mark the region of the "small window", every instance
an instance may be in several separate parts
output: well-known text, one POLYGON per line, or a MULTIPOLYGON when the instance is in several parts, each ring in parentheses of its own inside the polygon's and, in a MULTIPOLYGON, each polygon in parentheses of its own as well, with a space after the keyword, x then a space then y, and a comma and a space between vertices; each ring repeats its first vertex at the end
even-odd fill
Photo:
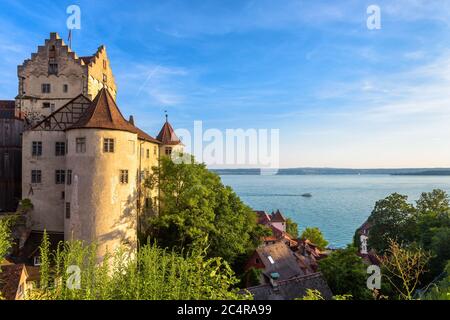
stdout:
POLYGON ((76 138, 76 153, 85 153, 86 151, 86 138, 82 137, 83 138, 76 138))
POLYGON ((63 87, 63 92, 66 93, 68 92, 68 84, 64 84, 63 87))
POLYGON ((72 183, 72 170, 67 170, 67 180, 66 178, 67 185, 71 185, 72 183))
POLYGON ((66 202, 65 207, 65 215, 66 219, 70 219, 71 214, 71 210, 69 209, 71 209, 70 202, 66 202))
POLYGON ((147 149, 146 152, 146 156, 148 160, 150 157, 150 149, 147 149))
POLYGON ((271 264, 274 264, 275 262, 273 258, 271 257, 273 256, 268 256, 268 260, 269 260, 271 264))
POLYGON ((65 198, 65 191, 62 191, 61 194, 61 199, 64 200, 65 198))
POLYGON ((107 69, 107 61, 105 60, 103 60, 103 69, 107 69))
POLYGON ((103 82, 106 83, 107 81, 107 75, 105 74, 103 74, 103 82))
POLYGON ((256 264, 260 264, 260 259, 258 258, 255 259, 256 264))
POLYGON ((129 183, 128 182, 128 170, 120 170, 120 183, 125 184, 129 183))
POLYGON ((40 141, 33 141, 32 144, 32 156, 41 156, 42 154, 42 142, 40 141))
POLYGON ((58 156, 64 156, 66 152, 66 147, 65 142, 56 142, 55 145, 55 155, 58 156))
POLYGON ((151 198, 145 198, 145 208, 149 209, 151 206, 151 198))
POLYGON ((157 155, 157 148, 155 145, 153 149, 153 154, 156 155, 157 155))
POLYGON ((51 75, 57 75, 58 73, 58 64, 56 63, 49 63, 48 68, 48 74, 51 75))
POLYGON ((109 153, 113 153, 114 151, 114 139, 109 138, 105 138, 104 140, 103 151, 109 153))
POLYGON ((51 93, 51 85, 47 83, 43 83, 45 84, 42 84, 41 89, 42 93, 51 93))
POLYGON ((166 147, 165 150, 165 154, 169 156, 172 154, 172 148, 170 147, 166 147))
POLYGON ((36 266, 40 266, 41 264, 41 260, 40 256, 34 256, 33 261, 33 265, 36 266))
POLYGON ((42 108, 50 108, 50 103, 48 102, 44 102, 43 101, 42 108))
POLYGON ((49 49, 49 59, 54 59, 56 56, 56 48, 53 44, 49 49))
POLYGON ((41 183, 41 170, 32 170, 31 173, 31 183, 36 184, 41 183))
POLYGON ((55 183, 58 184, 65 184, 65 170, 55 170, 55 183))

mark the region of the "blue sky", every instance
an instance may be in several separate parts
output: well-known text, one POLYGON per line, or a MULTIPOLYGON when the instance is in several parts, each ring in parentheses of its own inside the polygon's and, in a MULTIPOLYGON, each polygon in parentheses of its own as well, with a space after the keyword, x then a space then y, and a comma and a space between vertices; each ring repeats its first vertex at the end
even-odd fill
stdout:
POLYGON ((320 1, 279 0, 199 1, 24 1, 2 0, 0 4, 0 99, 13 99, 17 92, 16 68, 55 30, 66 40, 66 7, 75 3, 81 7, 81 30, 75 30, 73 48, 80 55, 91 55, 101 43, 106 45, 119 90, 118 103, 125 115, 133 114, 137 124, 151 134, 156 135, 162 123, 164 110, 168 110, 171 122, 177 128, 192 128, 194 120, 202 120, 204 128, 280 128, 280 161, 282 167, 316 166, 368 168, 373 167, 450 167, 450 3, 446 1, 408 0, 366 1, 362 0, 320 1), (368 30, 366 26, 367 8, 371 3, 381 7, 381 30, 368 30))

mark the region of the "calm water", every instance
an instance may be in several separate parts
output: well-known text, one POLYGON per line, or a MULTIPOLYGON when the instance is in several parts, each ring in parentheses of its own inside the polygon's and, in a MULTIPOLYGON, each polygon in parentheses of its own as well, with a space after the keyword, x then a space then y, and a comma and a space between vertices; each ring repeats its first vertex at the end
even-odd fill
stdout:
POLYGON ((244 202, 256 210, 263 210, 270 211, 278 209, 299 224, 299 229, 302 230, 306 227, 316 226, 321 229, 332 246, 341 247, 351 242, 355 229, 361 225, 370 214, 376 201, 394 192, 408 195, 410 202, 417 200, 422 192, 426 192, 436 188, 440 188, 450 193, 450 176, 401 176, 379 175, 315 175, 281 176, 233 175, 222 175, 223 183, 232 187, 244 202), (312 193, 312 198, 306 198, 299 196, 305 193, 312 193))

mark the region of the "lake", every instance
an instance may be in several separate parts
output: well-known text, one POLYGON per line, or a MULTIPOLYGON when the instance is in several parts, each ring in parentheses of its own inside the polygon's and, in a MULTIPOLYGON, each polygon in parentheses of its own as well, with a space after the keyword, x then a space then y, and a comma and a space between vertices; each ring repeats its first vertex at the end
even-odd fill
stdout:
POLYGON ((370 214, 376 201, 385 197, 395 192, 407 195, 411 203, 417 200, 422 192, 427 192, 437 188, 442 189, 450 193, 450 176, 402 176, 380 175, 275 175, 271 176, 249 175, 221 175, 224 184, 232 187, 245 203, 256 210, 265 210, 269 212, 278 209, 287 217, 291 218, 298 223, 300 232, 306 227, 319 227, 332 247, 343 247, 347 244, 352 242, 354 232, 366 219, 370 214), (311 193, 312 197, 308 198, 302 197, 303 193, 311 193))

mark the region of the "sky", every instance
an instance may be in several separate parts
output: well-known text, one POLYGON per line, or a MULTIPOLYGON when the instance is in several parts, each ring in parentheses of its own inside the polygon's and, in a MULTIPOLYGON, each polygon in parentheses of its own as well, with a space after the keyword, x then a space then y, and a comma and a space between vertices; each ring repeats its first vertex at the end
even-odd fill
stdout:
POLYGON ((17 93, 17 67, 54 31, 67 40, 67 6, 75 4, 81 8, 81 30, 74 30, 72 49, 80 56, 93 54, 101 43, 106 46, 118 88, 117 102, 125 116, 132 114, 138 126, 155 136, 163 123, 166 109, 173 127, 192 130, 194 121, 203 121, 203 129, 279 129, 280 137, 279 155, 281 167, 399 168, 416 167, 450 167, 450 2, 435 0, 339 0, 281 0, 97 1, 25 1, 1 0, 0 8, 0 99, 14 99, 17 93), (367 7, 374 4, 380 7, 382 29, 372 30, 367 29, 367 7))

